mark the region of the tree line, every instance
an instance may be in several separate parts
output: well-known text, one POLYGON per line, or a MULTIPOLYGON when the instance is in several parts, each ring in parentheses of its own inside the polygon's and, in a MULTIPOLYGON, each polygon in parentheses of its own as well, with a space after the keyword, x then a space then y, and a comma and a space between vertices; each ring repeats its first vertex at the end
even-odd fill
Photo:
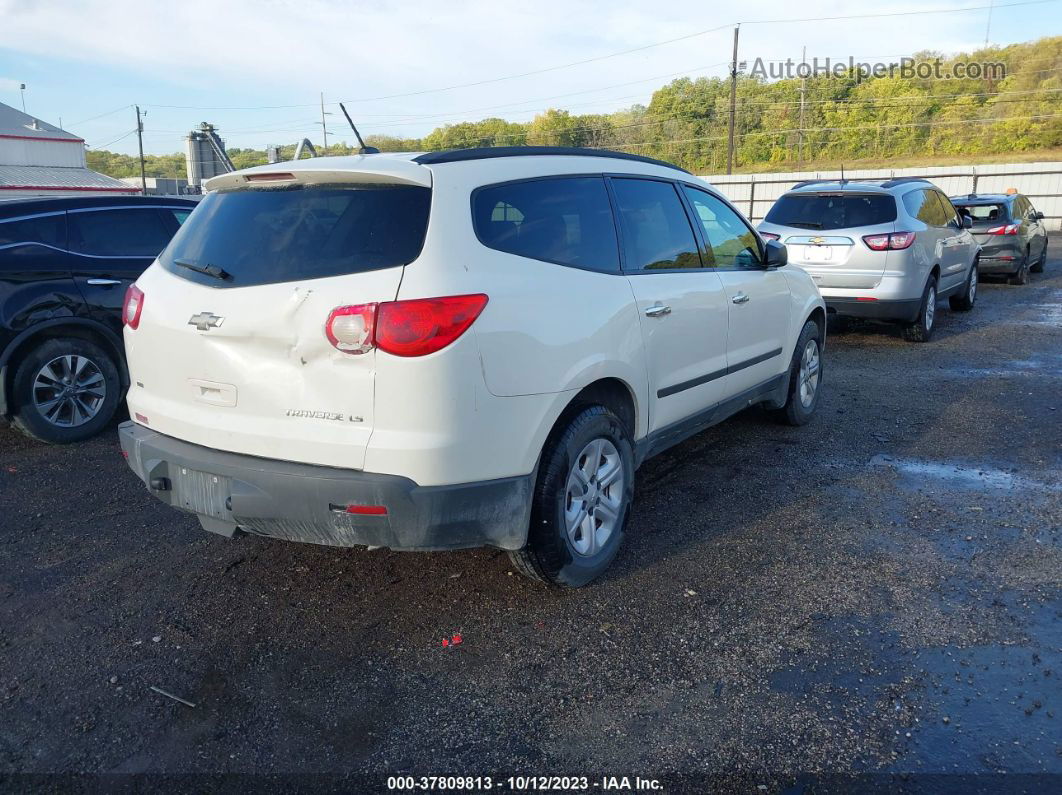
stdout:
MULTIPOLYGON (((953 74, 955 64, 973 62, 1003 64, 1005 78, 993 73, 977 78, 875 76, 852 70, 840 75, 770 80, 760 74, 738 76, 735 122, 735 166, 740 170, 787 166, 795 169, 807 162, 911 157, 998 154, 1062 147, 1062 35, 1001 47, 989 47, 947 58, 931 51, 915 54, 914 63, 939 63, 942 75, 953 74)), ((539 145, 609 148, 668 160, 696 173, 719 173, 726 168, 730 78, 678 78, 656 90, 649 102, 606 114, 578 114, 562 109, 548 109, 524 123, 494 117, 440 126, 421 139, 369 134, 365 142, 384 151, 417 151, 475 147, 539 145)), ((112 176, 139 176, 138 158, 104 151, 89 151, 89 167, 112 176)), ((152 176, 185 176, 183 154, 145 156, 147 173, 152 176)), ((230 147, 228 153, 238 168, 267 163, 265 150, 230 147)), ((344 141, 327 148, 327 155, 351 154, 357 149, 344 141)), ((293 157, 295 145, 281 147, 281 158, 293 157)))

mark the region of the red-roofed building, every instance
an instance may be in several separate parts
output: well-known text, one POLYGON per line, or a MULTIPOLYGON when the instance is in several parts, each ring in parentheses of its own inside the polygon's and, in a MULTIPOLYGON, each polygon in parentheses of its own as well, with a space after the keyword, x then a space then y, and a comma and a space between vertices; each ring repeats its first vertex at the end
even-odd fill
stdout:
POLYGON ((140 189, 86 168, 84 139, 34 118, 12 107, 0 103, 0 198, 26 198, 38 196, 57 196, 126 194, 139 195, 140 189))

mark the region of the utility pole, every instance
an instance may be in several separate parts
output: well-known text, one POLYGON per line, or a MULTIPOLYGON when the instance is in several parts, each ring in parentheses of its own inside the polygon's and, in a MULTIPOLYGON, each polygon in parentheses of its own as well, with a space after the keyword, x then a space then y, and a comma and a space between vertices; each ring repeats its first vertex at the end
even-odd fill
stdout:
POLYGON ((322 154, 323 156, 327 156, 327 150, 328 146, 327 141, 327 132, 324 105, 323 92, 320 92, 320 98, 321 120, 323 134, 324 146, 322 154))
POLYGON ((985 41, 984 46, 987 48, 989 45, 989 40, 992 17, 993 10, 994 0, 990 0, 988 8, 988 15, 986 29, 985 41))
POLYGON ((799 91, 800 95, 799 116, 799 126, 798 149, 797 163, 799 171, 802 164, 804 141, 805 105, 807 85, 806 72, 806 45, 802 50, 802 58, 801 85, 799 91))
POLYGON ((738 68, 738 43, 740 25, 734 28, 733 53, 733 59, 731 63, 731 75, 728 144, 727 167, 727 175, 732 173, 734 153, 735 122, 736 110, 736 88, 738 68))
POLYGON ((139 106, 136 104, 137 129, 139 152, 139 156, 142 190, 142 195, 147 195, 145 167, 142 136, 143 130, 143 125, 141 119, 141 112, 139 106))

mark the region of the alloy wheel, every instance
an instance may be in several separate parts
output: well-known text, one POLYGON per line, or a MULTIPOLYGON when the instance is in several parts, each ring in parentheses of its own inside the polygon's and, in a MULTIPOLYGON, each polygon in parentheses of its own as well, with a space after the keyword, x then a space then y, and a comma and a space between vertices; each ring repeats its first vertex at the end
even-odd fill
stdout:
POLYGON ((100 368, 93 360, 81 355, 72 354, 57 357, 48 362, 38 372, 32 385, 32 395, 35 407, 43 419, 53 425, 66 428, 78 427, 92 420, 100 412, 106 397, 106 381, 100 368))

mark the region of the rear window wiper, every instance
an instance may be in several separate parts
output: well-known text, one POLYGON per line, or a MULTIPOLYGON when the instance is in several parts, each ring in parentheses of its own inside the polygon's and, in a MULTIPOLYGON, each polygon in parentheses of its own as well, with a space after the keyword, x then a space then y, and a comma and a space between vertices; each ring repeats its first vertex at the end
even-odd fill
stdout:
POLYGON ((176 258, 172 259, 175 265, 221 280, 227 280, 231 278, 231 274, 218 266, 210 264, 202 265, 186 260, 176 258))

